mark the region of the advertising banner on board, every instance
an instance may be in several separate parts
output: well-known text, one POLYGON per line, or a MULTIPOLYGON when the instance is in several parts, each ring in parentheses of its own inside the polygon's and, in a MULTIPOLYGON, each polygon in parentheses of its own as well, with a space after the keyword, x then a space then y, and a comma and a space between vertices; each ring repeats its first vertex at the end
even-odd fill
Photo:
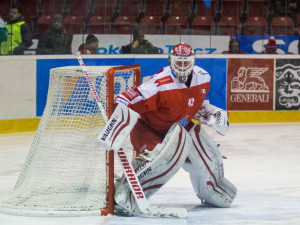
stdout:
MULTIPOLYGON (((219 59, 197 58, 196 61, 196 65, 201 67, 205 69, 211 76, 211 85, 210 90, 207 96, 207 100, 208 98, 212 104, 224 109, 226 108, 226 58, 219 59)), ((41 116, 44 110, 46 103, 48 90, 49 80, 49 72, 52 68, 66 66, 78 66, 78 63, 76 59, 42 59, 37 61, 36 88, 36 116, 41 116)), ((138 64, 141 66, 142 80, 144 82, 157 72, 162 68, 169 65, 167 56, 164 58, 94 58, 96 59, 90 58, 84 59, 86 66, 94 66, 123 65, 138 64)), ((115 95, 116 95, 121 93, 116 92, 115 95)))
POLYGON ((273 85, 274 63, 274 59, 228 59, 227 84, 227 110, 273 110, 273 85))
POLYGON ((299 36, 271 36, 265 35, 267 36, 253 35, 238 35, 234 37, 236 37, 239 39, 240 43, 240 48, 249 54, 258 54, 264 50, 266 45, 271 37, 276 40, 277 50, 277 54, 299 54, 298 44, 299 36))
POLYGON ((276 59, 275 80, 275 110, 300 110, 300 59, 276 59))

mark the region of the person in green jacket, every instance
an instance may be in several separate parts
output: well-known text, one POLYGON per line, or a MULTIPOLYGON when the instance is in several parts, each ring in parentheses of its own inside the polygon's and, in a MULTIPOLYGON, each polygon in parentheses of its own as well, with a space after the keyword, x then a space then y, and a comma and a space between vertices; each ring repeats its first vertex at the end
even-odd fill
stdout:
POLYGON ((62 16, 57 14, 53 18, 53 22, 47 29, 43 35, 42 38, 40 45, 40 50, 41 54, 71 54, 71 42, 69 34, 68 34, 64 28, 63 22, 63 18, 62 16))
POLYGON ((29 26, 27 25, 22 16, 22 11, 20 6, 18 5, 13 5, 10 10, 8 19, 5 25, 8 33, 7 34, 7 40, 2 42, 1 43, 1 55, 20 55, 24 54, 24 51, 28 49, 32 44, 32 32, 29 26))

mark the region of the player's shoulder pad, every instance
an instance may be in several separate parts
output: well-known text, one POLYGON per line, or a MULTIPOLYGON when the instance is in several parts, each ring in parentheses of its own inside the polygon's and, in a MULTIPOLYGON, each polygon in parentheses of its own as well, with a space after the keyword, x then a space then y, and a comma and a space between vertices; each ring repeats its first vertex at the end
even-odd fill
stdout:
POLYGON ((210 76, 208 72, 202 68, 198 66, 195 65, 193 69, 194 73, 195 74, 201 76, 206 75, 210 76))
POLYGON ((153 83, 158 87, 167 84, 174 83, 174 80, 170 67, 169 68, 168 66, 163 68, 155 74, 152 78, 153 83))

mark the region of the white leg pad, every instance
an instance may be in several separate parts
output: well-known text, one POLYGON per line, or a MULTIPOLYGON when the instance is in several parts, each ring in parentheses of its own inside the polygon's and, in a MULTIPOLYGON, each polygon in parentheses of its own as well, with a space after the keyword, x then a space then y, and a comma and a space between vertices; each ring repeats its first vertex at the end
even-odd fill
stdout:
POLYGON ((222 157, 216 144, 203 129, 200 130, 200 125, 195 125, 190 131, 191 136, 193 140, 193 146, 183 167, 186 171, 190 173, 190 178, 194 189, 198 197, 205 203, 220 207, 229 207, 233 201, 236 195, 237 191, 236 187, 229 181, 224 177, 223 164, 222 157))
MULTIPOLYGON (((162 143, 157 145, 152 151, 145 151, 145 153, 134 159, 132 163, 145 194, 147 198, 151 196, 163 186, 168 181, 169 181, 182 166, 186 159, 192 146, 192 140, 188 132, 179 124, 174 124, 165 137, 162 143)), ((126 180, 123 178, 115 183, 115 202, 117 203, 116 210, 120 211, 132 216, 138 215, 139 211, 137 207, 132 193, 126 180)))

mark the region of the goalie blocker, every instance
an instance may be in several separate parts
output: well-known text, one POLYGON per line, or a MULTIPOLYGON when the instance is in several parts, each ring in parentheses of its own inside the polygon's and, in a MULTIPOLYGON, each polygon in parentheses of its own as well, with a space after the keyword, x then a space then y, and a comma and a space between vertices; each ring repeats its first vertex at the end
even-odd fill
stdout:
POLYGON ((100 142, 104 143, 106 145, 107 149, 113 149, 117 151, 121 148, 122 148, 123 144, 133 128, 137 121, 139 117, 139 114, 122 104, 118 104, 114 112, 106 124, 106 125, 101 133, 100 132, 99 138, 100 142))

